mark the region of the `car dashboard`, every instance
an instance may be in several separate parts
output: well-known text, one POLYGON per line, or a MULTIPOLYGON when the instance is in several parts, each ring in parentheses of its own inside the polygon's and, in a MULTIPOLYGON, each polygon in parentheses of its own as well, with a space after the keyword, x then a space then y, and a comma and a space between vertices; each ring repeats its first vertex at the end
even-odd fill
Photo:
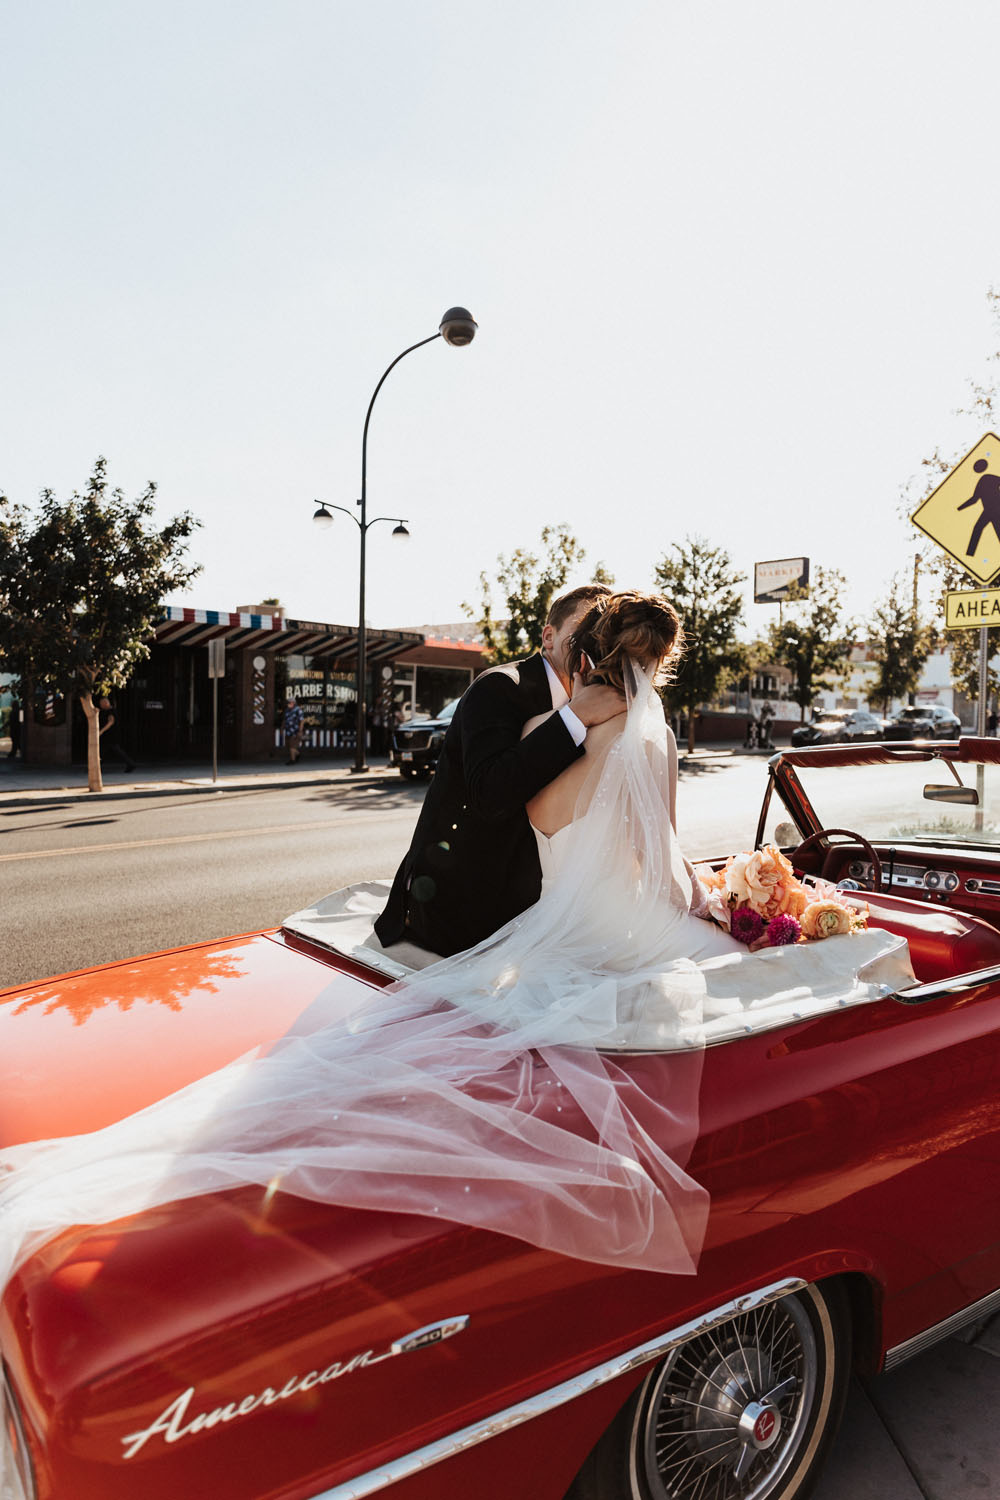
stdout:
MULTIPOLYGON (((879 891, 907 897, 930 905, 955 909, 982 918, 1000 929, 1000 851, 977 849, 968 853, 902 844, 889 846, 876 844, 875 848, 882 864, 879 891)), ((872 863, 861 845, 847 843, 831 846, 826 852, 819 875, 836 883, 854 882, 861 891, 873 892, 876 888, 872 863)))

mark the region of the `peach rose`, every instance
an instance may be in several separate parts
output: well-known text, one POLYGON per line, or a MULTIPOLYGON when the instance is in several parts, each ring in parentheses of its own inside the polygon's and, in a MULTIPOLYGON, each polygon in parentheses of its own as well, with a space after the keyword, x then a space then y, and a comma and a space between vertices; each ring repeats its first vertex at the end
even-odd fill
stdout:
POLYGON ((751 907, 767 919, 782 914, 798 915, 800 887, 790 863, 780 851, 768 846, 749 855, 743 872, 748 892, 747 899, 751 907))
POLYGON ((724 872, 726 892, 739 904, 749 901, 749 892, 746 880, 746 868, 751 858, 751 853, 742 853, 729 857, 724 872))
POLYGON ((799 919, 802 932, 807 939, 815 940, 852 932, 852 916, 850 910, 835 900, 820 900, 812 902, 805 907, 799 919))
POLYGON ((709 865, 699 865, 694 867, 694 872, 702 884, 710 891, 723 891, 725 887, 725 869, 713 870, 709 865))

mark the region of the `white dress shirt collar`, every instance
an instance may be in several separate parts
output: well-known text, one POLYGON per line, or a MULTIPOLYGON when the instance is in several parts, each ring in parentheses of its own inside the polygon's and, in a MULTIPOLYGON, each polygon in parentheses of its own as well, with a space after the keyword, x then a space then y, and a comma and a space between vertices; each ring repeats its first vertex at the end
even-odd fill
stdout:
POLYGON ((547 657, 543 655, 543 660, 551 692, 553 709, 558 709, 569 703, 569 695, 547 657))

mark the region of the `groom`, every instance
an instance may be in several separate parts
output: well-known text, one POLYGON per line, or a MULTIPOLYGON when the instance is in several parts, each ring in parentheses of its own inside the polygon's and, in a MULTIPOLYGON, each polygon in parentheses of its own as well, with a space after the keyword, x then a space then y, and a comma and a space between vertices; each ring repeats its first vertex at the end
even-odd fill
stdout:
POLYGON ((383 947, 405 940, 441 957, 454 954, 487 936, 539 899, 541 878, 536 845, 525 808, 528 801, 580 755, 587 728, 622 712, 623 700, 615 689, 602 685, 585 686, 567 652, 571 634, 582 617, 612 591, 595 583, 577 588, 553 601, 543 632, 541 651, 524 660, 491 669, 471 683, 454 714, 410 847, 395 877, 389 899, 374 928, 383 947), (559 710, 522 739, 522 727, 532 716, 559 710))

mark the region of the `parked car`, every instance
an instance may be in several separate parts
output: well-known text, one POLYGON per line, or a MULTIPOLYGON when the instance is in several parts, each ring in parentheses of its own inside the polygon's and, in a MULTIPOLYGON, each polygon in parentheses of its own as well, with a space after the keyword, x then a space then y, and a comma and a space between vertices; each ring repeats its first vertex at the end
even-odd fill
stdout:
MULTIPOLYGON (((534 1248, 501 1234, 393 1212, 326 1207, 272 1188, 233 1188, 95 1228, 84 1221, 34 1250, 0 1298, 1 1470, 16 1500, 170 1500, 208 1493, 216 1500, 341 1500, 384 1493, 402 1500, 509 1500, 514 1493, 540 1500, 792 1500, 805 1494, 832 1443, 852 1370, 876 1375, 996 1307, 1000 1293, 1000 1105, 1000 743, 968 740, 925 748, 884 744, 793 749, 773 757, 756 841, 782 844, 798 868, 854 884, 874 923, 908 937, 918 985, 859 1005, 790 1004, 781 1021, 747 1035, 738 1021, 702 1053, 616 1053, 617 1066, 650 1082, 701 1066, 700 1129, 687 1170, 708 1188, 712 1207, 696 1276, 613 1269, 534 1248)), ((327 926, 304 915, 275 930, 205 943, 10 990, 0 998, 0 1143, 86 1131, 114 1121, 285 1032, 319 996, 348 1008, 389 980, 360 946, 341 953, 327 926)))
POLYGON ((961 721, 954 713, 943 706, 935 704, 912 706, 905 708, 886 723, 882 737, 888 740, 930 739, 958 739, 962 731, 961 721))
POLYGON ((798 726, 791 734, 791 745, 796 746, 881 739, 882 721, 865 709, 821 711, 807 724, 798 726))
POLYGON ((428 779, 434 770, 459 699, 448 702, 437 717, 422 717, 398 725, 393 733, 389 759, 391 765, 397 765, 404 779, 419 777, 428 779))

